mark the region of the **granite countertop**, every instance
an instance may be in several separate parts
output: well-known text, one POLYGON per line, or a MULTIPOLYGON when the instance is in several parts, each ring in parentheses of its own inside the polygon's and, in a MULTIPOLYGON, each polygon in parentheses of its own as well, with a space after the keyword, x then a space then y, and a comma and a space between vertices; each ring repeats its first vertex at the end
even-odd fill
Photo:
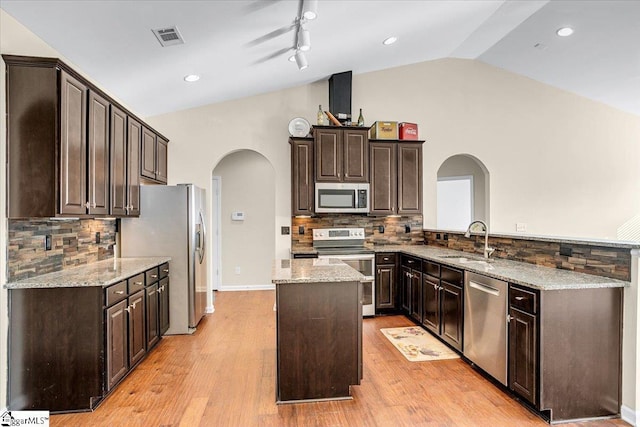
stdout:
POLYGON ((418 257, 454 267, 477 273, 524 286, 541 290, 559 290, 597 288, 624 287, 630 286, 629 282, 610 278, 531 264, 523 262, 500 259, 491 259, 489 263, 474 262, 483 260, 482 254, 474 254, 431 246, 413 245, 382 245, 371 248, 376 252, 398 252, 418 257), (463 262, 460 258, 468 258, 473 262, 463 262), (457 258, 443 258, 443 257, 455 256, 457 258))
POLYGON ((344 263, 336 259, 315 259, 286 259, 274 260, 272 268, 272 283, 277 284, 311 283, 330 282, 349 282, 360 281, 365 277, 361 273, 344 263))
MULTIPOLYGON (((472 261, 482 261, 482 254, 470 253, 431 246, 417 245, 375 245, 368 248, 375 252, 398 252, 429 260, 461 269, 481 274, 527 287, 542 290, 558 290, 615 287, 627 287, 631 284, 625 281, 582 273, 531 264, 523 262, 500 259, 491 259, 489 263, 469 262, 461 262, 459 258, 466 258, 472 261), (455 258, 442 258, 444 257, 457 257, 455 258)), ((292 250, 291 254, 312 254, 318 252, 313 248, 306 248, 299 250, 292 250)))
POLYGON ((111 285, 164 263, 170 261, 170 257, 141 257, 139 258, 125 258, 111 259, 97 262, 21 280, 7 283, 4 287, 9 289, 47 288, 68 287, 103 287, 111 285))

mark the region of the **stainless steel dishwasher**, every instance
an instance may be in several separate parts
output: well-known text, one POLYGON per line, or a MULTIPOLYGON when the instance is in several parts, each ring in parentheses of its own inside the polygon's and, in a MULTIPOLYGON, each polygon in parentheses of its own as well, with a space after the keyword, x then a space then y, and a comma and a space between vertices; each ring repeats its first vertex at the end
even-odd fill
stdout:
POLYGON ((507 326, 508 286, 507 282, 470 272, 465 272, 464 299, 464 336, 463 355, 503 384, 507 385, 507 338, 508 331, 507 326))

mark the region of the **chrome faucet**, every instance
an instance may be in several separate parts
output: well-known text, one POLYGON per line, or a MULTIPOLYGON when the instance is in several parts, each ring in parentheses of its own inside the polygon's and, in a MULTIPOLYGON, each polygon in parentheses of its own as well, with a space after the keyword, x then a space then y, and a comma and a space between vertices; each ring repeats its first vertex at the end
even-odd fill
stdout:
POLYGON ((495 250, 495 248, 488 247, 488 236, 489 232, 488 225, 484 221, 480 220, 476 220, 471 223, 468 227, 466 232, 464 236, 468 239, 471 235, 471 229, 474 224, 481 224, 484 228, 484 235, 485 239, 484 246, 484 258, 486 259, 490 258, 490 257, 495 250))

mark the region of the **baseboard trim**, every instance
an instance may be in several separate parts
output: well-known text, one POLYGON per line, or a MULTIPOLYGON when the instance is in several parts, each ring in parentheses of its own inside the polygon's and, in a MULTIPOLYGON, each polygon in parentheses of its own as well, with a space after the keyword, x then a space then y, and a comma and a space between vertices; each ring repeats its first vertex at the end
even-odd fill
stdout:
POLYGON ((633 426, 637 426, 636 422, 638 419, 638 412, 622 404, 621 409, 621 419, 626 422, 632 425, 633 426))
POLYGON ((267 284, 265 285, 251 285, 229 286, 221 286, 219 291, 243 291, 266 290, 275 290, 275 284, 267 284))

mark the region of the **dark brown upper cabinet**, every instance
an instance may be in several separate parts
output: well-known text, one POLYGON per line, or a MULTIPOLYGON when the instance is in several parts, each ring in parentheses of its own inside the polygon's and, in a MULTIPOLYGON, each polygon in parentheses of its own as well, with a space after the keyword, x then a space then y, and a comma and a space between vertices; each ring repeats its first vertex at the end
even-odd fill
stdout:
POLYGON ((141 170, 141 176, 154 182, 167 183, 167 157, 168 141, 144 126, 142 137, 141 170))
MULTIPOLYGON (((126 215, 126 207, 130 212, 139 212, 139 186, 140 150, 142 125, 131 135, 130 119, 141 124, 137 118, 57 58, 45 58, 3 55, 6 66, 7 112, 7 168, 8 218, 126 215), (131 146, 132 137, 138 141, 131 146)), ((160 163, 155 181, 166 184, 167 140, 152 130, 161 147, 157 150, 160 163)))
POLYGON ((104 98, 90 90, 89 95, 88 149, 88 214, 93 215, 109 215, 110 185, 110 103, 104 98))
POLYGON ((313 171, 314 161, 314 143, 312 139, 308 138, 292 138, 290 140, 292 165, 291 169, 292 173, 292 215, 314 215, 314 175, 313 171))
POLYGON ((110 214, 117 216, 139 216, 139 188, 140 184, 139 169, 139 157, 142 125, 134 119, 129 117, 124 111, 116 107, 112 107, 111 112, 111 201, 110 214))
POLYGON ((424 141, 370 140, 369 145, 371 177, 370 181, 371 215, 418 215, 422 213, 422 145, 424 141))
POLYGON ((368 130, 357 127, 344 127, 316 126, 313 131, 315 144, 315 174, 316 182, 359 182, 364 183, 369 182, 369 163, 368 130))

